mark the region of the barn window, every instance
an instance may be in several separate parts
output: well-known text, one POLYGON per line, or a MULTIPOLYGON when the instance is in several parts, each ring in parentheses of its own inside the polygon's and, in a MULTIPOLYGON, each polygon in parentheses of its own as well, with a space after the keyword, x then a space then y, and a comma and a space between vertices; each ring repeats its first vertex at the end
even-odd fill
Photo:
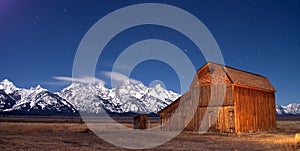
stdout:
POLYGON ((209 72, 211 73, 209 74, 213 74, 215 70, 214 68, 210 68, 209 72))

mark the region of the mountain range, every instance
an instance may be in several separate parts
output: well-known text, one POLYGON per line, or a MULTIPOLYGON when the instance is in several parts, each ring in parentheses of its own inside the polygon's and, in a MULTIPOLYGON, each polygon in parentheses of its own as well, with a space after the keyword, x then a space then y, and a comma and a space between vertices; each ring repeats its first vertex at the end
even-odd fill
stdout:
MULTIPOLYGON (((104 83, 91 84, 73 83, 59 92, 52 93, 39 85, 28 89, 20 88, 16 87, 13 83, 6 79, 0 82, 0 115, 10 114, 25 115, 68 115, 91 114, 98 114, 104 112, 120 114, 155 113, 168 105, 181 96, 174 92, 165 89, 159 84, 153 87, 148 87, 142 84, 133 84, 126 82, 115 88, 110 89, 105 87, 104 83)), ((285 106, 276 105, 276 115, 300 115, 300 104, 293 103, 285 106)))
POLYGON ((300 116, 300 104, 294 103, 290 103, 292 104, 289 104, 285 106, 280 105, 276 105, 276 114, 279 115, 283 116, 290 115, 300 116))
POLYGON ((0 110, 1 114, 16 114, 21 115, 19 114, 34 115, 78 115, 78 112, 73 105, 58 95, 50 92, 40 86, 33 87, 29 89, 17 88, 13 83, 6 79, 0 82, 0 110))
POLYGON ((59 92, 52 93, 38 85, 29 89, 17 88, 13 83, 6 79, 0 82, 0 114, 15 114, 38 115, 80 115, 77 113, 84 114, 98 114, 103 112, 123 114, 136 113, 155 113, 171 103, 180 96, 179 94, 166 90, 159 84, 153 87, 147 87, 142 84, 133 84, 126 82, 122 83, 119 87, 110 89, 106 88, 103 83, 91 84, 73 83, 59 92))

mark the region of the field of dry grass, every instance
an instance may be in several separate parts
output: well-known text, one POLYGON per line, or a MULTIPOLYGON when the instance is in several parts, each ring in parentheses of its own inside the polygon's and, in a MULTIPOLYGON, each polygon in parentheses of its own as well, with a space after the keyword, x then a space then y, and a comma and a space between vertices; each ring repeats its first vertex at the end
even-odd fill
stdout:
MULTIPOLYGON (((19 123, 13 122, 0 122, 0 150, 77 150, 127 150, 112 145, 97 137, 94 133, 90 132, 88 128, 85 124, 75 123, 63 123, 59 122, 51 123, 43 123, 23 122, 19 123)), ((268 132, 235 135, 221 134, 207 134, 201 135, 193 133, 183 132, 179 135, 163 145, 148 150, 244 150, 300 150, 300 139, 295 139, 295 134, 300 132, 300 121, 278 121, 276 131, 268 132)), ((129 123, 124 123, 124 124, 129 127, 133 126, 129 123)))

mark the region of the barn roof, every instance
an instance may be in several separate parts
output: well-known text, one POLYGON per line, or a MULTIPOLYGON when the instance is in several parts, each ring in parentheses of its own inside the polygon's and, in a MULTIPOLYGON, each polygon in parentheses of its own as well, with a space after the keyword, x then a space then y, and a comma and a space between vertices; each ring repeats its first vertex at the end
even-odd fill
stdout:
POLYGON ((257 74, 252 73, 238 69, 227 66, 225 66, 218 64, 210 62, 209 61, 208 65, 211 64, 222 66, 225 72, 232 83, 238 86, 245 87, 250 87, 264 90, 271 91, 276 91, 276 90, 269 80, 265 77, 257 74))
POLYGON ((227 69, 225 69, 227 74, 233 83, 234 84, 241 86, 247 86, 255 88, 267 90, 272 91, 276 91, 276 90, 267 78, 262 76, 244 71, 236 69, 229 67, 224 67, 227 69))

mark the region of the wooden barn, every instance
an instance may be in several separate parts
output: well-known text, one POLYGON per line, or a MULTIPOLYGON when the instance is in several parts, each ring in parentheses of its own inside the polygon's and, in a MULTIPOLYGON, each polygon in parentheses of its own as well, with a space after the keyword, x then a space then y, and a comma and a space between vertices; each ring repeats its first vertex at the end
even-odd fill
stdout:
POLYGON ((199 69, 188 91, 175 101, 165 108, 158 112, 163 130, 175 130, 181 126, 184 126, 186 131, 197 131, 206 130, 224 133, 230 133, 253 132, 272 130, 276 128, 275 89, 267 78, 259 75, 215 63, 209 62, 199 69), (174 113, 177 113, 179 118, 172 118, 174 113), (183 106, 183 108, 178 107, 183 106))

